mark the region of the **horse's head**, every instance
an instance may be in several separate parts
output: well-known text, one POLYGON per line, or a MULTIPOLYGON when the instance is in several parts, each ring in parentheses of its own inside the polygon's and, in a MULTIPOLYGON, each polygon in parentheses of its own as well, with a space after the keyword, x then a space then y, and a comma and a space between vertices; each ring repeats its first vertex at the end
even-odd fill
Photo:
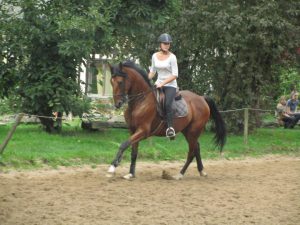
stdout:
POLYGON ((113 91, 113 97, 115 105, 116 108, 120 108, 127 100, 127 97, 128 91, 130 87, 130 83, 128 78, 128 74, 123 71, 123 64, 121 63, 118 65, 113 66, 109 65, 111 70, 111 83, 113 91))

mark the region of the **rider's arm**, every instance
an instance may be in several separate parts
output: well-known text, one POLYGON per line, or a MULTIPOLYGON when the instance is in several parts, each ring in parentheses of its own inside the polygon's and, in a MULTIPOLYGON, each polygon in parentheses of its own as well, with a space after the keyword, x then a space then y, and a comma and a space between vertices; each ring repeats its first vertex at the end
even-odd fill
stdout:
POLYGON ((150 71, 148 74, 148 78, 151 79, 155 76, 155 73, 150 71))
POLYGON ((151 79, 155 76, 156 72, 155 65, 154 67, 155 63, 154 55, 153 53, 152 57, 150 71, 148 74, 148 78, 151 79))

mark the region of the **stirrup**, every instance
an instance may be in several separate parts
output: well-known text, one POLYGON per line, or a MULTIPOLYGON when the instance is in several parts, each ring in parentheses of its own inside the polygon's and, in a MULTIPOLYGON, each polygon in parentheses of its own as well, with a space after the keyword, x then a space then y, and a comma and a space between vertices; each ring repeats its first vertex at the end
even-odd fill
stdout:
POLYGON ((175 137, 176 133, 175 135, 175 131, 173 127, 169 127, 168 129, 167 127, 166 133, 166 137, 171 138, 171 137, 175 137))

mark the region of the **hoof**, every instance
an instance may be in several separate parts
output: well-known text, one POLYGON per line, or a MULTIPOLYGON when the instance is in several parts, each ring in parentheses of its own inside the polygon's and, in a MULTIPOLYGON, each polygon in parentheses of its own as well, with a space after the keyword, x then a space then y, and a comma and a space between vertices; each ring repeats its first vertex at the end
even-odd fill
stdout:
POLYGON ((109 178, 114 177, 115 173, 115 166, 111 165, 108 170, 106 176, 107 177, 109 178))
POLYGON ((207 177, 207 173, 203 171, 201 171, 200 174, 200 176, 207 177))
POLYGON ((133 174, 130 173, 122 177, 125 178, 123 179, 130 180, 134 177, 133 174))

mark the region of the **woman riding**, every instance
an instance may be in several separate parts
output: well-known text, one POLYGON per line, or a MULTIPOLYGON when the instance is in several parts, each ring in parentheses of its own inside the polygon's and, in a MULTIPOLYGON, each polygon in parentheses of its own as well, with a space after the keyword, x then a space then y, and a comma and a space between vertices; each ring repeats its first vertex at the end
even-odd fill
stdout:
POLYGON ((167 123, 168 127, 166 131, 166 137, 175 137, 175 131, 173 127, 173 119, 172 104, 176 94, 176 89, 178 88, 176 80, 178 76, 178 71, 177 58, 173 53, 169 51, 172 40, 171 36, 166 33, 160 35, 158 39, 160 50, 152 55, 152 64, 148 76, 151 80, 157 72, 157 79, 155 83, 156 87, 162 89, 165 94, 165 111, 167 119, 167 123))

